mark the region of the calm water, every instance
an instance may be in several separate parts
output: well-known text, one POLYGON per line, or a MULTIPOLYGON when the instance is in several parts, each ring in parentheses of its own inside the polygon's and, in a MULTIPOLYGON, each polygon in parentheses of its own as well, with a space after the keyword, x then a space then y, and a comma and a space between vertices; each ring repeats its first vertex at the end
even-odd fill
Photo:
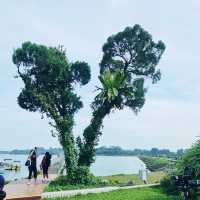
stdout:
MULTIPOLYGON (((98 176, 102 176, 118 174, 134 174, 138 173, 139 170, 144 164, 141 160, 136 157, 132 157, 114 156, 97 156, 96 161, 91 167, 91 170, 94 175, 98 176)), ((10 158, 14 160, 18 160, 21 161, 21 170, 17 172, 13 171, 9 171, 3 170, 0 167, 0 174, 4 175, 7 181, 8 180, 12 180, 17 179, 24 178, 28 176, 28 170, 26 166, 24 164, 27 158, 27 155, 1 155, 0 153, 0 161, 2 161, 6 158, 10 158)), ((38 167, 41 161, 42 157, 41 155, 38 159, 38 167)), ((53 160, 52 158, 52 162, 53 164, 53 160)))
MULTIPOLYGON (((25 165, 26 160, 28 156, 29 155, 14 155, 0 154, 0 162, 4 161, 4 159, 12 159, 12 161, 10 161, 5 161, 9 163, 10 162, 11 164, 13 160, 14 161, 20 161, 21 163, 21 170, 19 171, 12 171, 2 170, 4 169, 0 168, 0 174, 2 174, 5 178, 7 180, 12 180, 28 177, 28 169, 25 165)), ((38 168, 40 164, 42 159, 42 156, 39 156, 38 158, 38 163, 37 161, 38 168)))
POLYGON ((91 170, 94 175, 98 176, 102 176, 120 174, 137 174, 140 168, 144 166, 144 164, 138 157, 130 156, 132 157, 118 156, 97 156, 95 163, 91 166, 91 170))

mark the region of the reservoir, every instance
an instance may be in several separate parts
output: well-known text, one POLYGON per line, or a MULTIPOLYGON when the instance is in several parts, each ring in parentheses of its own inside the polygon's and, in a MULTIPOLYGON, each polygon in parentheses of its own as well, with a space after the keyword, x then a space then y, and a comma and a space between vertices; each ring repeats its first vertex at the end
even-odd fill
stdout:
MULTIPOLYGON (((91 172, 96 176, 103 176, 119 174, 138 174, 138 172, 144 164, 138 157, 132 156, 97 156, 96 159, 95 163, 92 164, 91 168, 91 172)), ((0 173, 4 176, 7 181, 9 180, 13 180, 22 178, 26 178, 28 175, 28 170, 25 164, 27 157, 27 155, 20 155, 4 154, 0 154, 0 162, 4 161, 4 159, 12 159, 13 161, 17 161, 16 160, 21 162, 21 170, 19 171, 9 171, 5 170, 2 168, 0 168, 0 173)), ((38 170, 42 159, 42 156, 39 156, 37 160, 38 170)), ((53 161, 55 157, 52 158, 52 163, 54 162, 53 161)))

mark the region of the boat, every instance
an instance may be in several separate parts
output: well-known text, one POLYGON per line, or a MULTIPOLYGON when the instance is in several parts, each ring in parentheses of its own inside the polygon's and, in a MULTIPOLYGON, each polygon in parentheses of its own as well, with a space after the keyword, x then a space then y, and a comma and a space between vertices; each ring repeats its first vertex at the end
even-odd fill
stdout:
POLYGON ((12 159, 11 158, 8 158, 4 159, 4 161, 12 161, 12 159))
POLYGON ((5 170, 10 171, 20 171, 21 167, 22 166, 16 165, 10 165, 9 167, 5 168, 5 170))

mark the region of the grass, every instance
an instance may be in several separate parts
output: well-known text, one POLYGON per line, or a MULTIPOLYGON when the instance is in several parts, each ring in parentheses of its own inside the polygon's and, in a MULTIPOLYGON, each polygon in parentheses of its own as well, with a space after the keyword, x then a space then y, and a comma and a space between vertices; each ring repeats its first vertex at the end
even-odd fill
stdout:
POLYGON ((151 172, 149 176, 148 177, 148 181, 147 179, 148 183, 153 183, 151 184, 156 183, 160 183, 160 182, 166 175, 167 174, 163 171, 158 171, 154 172, 151 172))
MULTIPOLYGON (((91 185, 71 185, 66 183, 65 177, 59 177, 54 181, 53 181, 45 188, 45 192, 49 192, 67 190, 80 189, 89 188, 93 188, 109 186, 118 186, 135 185, 139 185, 143 184, 143 183, 139 177, 137 176, 139 175, 128 175, 120 174, 118 175, 106 176, 102 177, 98 177, 100 181, 97 182, 97 184, 91 185)), ((165 176, 165 173, 163 172, 152 172, 148 177, 148 183, 159 183, 161 179, 165 176)))
POLYGON ((181 198, 176 196, 165 196, 167 195, 163 193, 161 189, 157 188, 143 188, 139 189, 134 189, 120 190, 112 192, 95 194, 91 194, 83 196, 77 196, 69 198, 57 198, 53 200, 181 200, 181 198))
POLYGON ((171 169, 173 169, 175 165, 175 162, 172 160, 167 158, 161 157, 146 157, 144 156, 139 158, 146 164, 147 168, 151 171, 161 171, 171 169))
POLYGON ((143 183, 139 177, 138 175, 133 175, 135 174, 130 175, 121 174, 117 175, 107 176, 101 177, 102 179, 107 181, 109 185, 114 186, 120 186, 118 185, 123 186, 128 184, 128 183, 132 184, 131 183, 135 185, 138 185, 143 184, 143 183))

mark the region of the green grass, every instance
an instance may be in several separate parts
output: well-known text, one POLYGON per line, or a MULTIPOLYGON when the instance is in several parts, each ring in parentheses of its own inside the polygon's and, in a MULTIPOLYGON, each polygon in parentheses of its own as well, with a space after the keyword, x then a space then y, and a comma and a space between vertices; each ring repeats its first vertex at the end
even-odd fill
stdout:
POLYGON ((109 185, 114 186, 122 186, 126 185, 130 182, 131 182, 135 185, 138 185, 143 184, 143 183, 139 177, 137 176, 139 175, 133 175, 135 174, 131 175, 120 174, 118 175, 114 175, 101 177, 102 179, 107 181, 109 185))
POLYGON ((140 159, 146 164, 147 168, 151 171, 161 171, 169 169, 173 169, 174 168, 176 163, 172 160, 167 158, 161 157, 149 157, 141 156, 140 159))
POLYGON ((148 183, 154 184, 152 183, 160 183, 162 179, 166 176, 166 173, 163 171, 157 171, 155 172, 151 172, 149 176, 148 177, 148 181, 147 179, 148 183))
MULTIPOLYGON (((50 183, 45 189, 45 192, 49 192, 67 190, 80 189, 89 188, 93 188, 109 186, 125 186, 129 184, 130 185, 140 185, 144 183, 140 179, 137 174, 136 176, 135 174, 131 175, 119 174, 120 175, 116 175, 99 177, 97 178, 101 181, 97 181, 97 184, 91 185, 71 185, 66 183, 65 177, 59 177, 55 180, 50 183)), ((152 172, 148 177, 148 182, 149 184, 154 183, 159 183, 161 179, 165 176, 165 173, 163 172, 152 172)))
POLYGON ((77 196, 69 198, 57 198, 53 200, 181 200, 181 198, 180 197, 168 196, 166 194, 162 193, 161 189, 157 188, 143 188, 141 189, 133 189, 121 190, 107 193, 91 194, 83 196, 77 196))

